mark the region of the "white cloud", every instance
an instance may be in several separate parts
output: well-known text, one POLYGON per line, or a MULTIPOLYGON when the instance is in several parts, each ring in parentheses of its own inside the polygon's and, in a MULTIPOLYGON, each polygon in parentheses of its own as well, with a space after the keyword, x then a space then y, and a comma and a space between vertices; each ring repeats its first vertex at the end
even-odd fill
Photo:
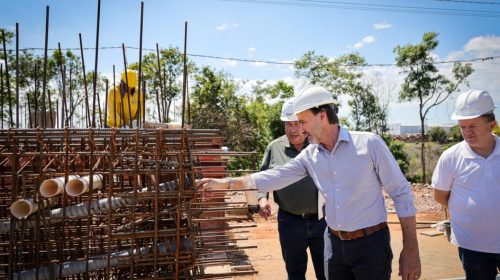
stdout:
POLYGON ((376 40, 374 36, 370 35, 365 37, 361 40, 361 41, 355 44, 354 43, 354 48, 359 49, 365 46, 365 45, 374 43, 376 40))
POLYGON ((375 23, 373 26, 374 29, 377 30, 386 29, 390 29, 392 26, 392 24, 386 23, 375 23))
POLYGON ((227 29, 228 27, 228 25, 224 23, 225 24, 222 24, 216 27, 216 30, 219 31, 223 31, 227 29))
POLYGON ((216 30, 221 32, 224 31, 225 31, 231 28, 231 29, 235 29, 239 27, 239 24, 235 23, 230 24, 224 23, 221 24, 216 27, 216 30))
POLYGON ((238 61, 234 60, 224 60, 224 64, 231 67, 236 67, 238 65, 238 61))
POLYGON ((249 50, 248 51, 252 53, 256 51, 256 48, 255 47, 251 47, 247 49, 249 50))
POLYGON ((256 67, 264 67, 268 66, 268 63, 264 62, 253 62, 250 64, 256 67))

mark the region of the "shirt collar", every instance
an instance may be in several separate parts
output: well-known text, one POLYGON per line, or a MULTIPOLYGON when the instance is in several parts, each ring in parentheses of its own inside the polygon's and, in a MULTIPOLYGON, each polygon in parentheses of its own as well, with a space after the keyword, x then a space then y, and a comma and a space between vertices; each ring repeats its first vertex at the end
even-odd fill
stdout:
MULTIPOLYGON (((339 129, 337 141, 338 144, 335 145, 339 145, 341 141, 342 142, 344 141, 346 142, 350 142, 351 140, 351 138, 348 130, 345 128, 339 125, 339 129)), ((316 145, 322 149, 327 151, 323 144, 318 144, 320 145, 316 145)))
MULTIPOLYGON (((287 134, 285 134, 282 140, 282 145, 286 148, 291 148, 296 150, 296 148, 292 145, 290 143, 287 136, 285 135, 287 134)), ((305 149, 309 144, 309 142, 307 138, 306 138, 304 143, 304 147, 301 149, 305 149)))
MULTIPOLYGON (((471 148, 468 143, 464 140, 463 139, 462 146, 463 144, 463 148, 461 151, 462 156, 465 158, 476 158, 481 157, 475 153, 471 148)), ((500 137, 499 137, 495 135, 494 137, 495 139, 495 147, 492 153, 489 157, 493 156, 491 155, 500 156, 500 137)))

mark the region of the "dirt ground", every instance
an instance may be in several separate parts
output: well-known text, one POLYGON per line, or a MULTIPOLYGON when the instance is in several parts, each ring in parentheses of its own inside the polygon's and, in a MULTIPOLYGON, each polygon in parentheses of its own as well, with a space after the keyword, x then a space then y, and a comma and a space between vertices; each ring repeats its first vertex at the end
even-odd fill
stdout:
MULTIPOLYGON (((423 235, 422 232, 435 232, 435 229, 430 227, 430 222, 444 220, 444 215, 440 207, 433 200, 432 189, 427 185, 413 185, 415 203, 418 211, 417 218, 417 234, 419 243, 422 268, 422 279, 452 279, 465 277, 457 253, 457 248, 448 242, 444 235, 432 236, 423 235)), ((248 240, 240 241, 240 245, 255 245, 259 248, 245 250, 253 266, 258 273, 253 275, 235 277, 234 279, 243 280, 266 279, 287 279, 286 273, 280 250, 276 219, 277 205, 273 209, 273 216, 267 221, 256 215, 254 219, 256 227, 250 228, 248 233, 239 235, 243 238, 248 237, 248 240)), ((399 256, 402 246, 402 236, 398 219, 393 209, 391 200, 386 197, 386 203, 388 211, 388 220, 391 232, 391 244, 394 256, 392 279, 398 279, 398 266, 399 256)), ((309 261, 306 279, 315 279, 312 263, 309 261)))

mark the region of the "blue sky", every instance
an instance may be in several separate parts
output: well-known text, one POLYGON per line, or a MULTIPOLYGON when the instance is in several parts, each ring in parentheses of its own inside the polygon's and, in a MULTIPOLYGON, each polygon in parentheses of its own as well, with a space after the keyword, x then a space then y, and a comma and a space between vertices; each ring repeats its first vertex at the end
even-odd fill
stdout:
MULTIPOLYGON (((157 42, 161 47, 175 46, 183 49, 184 23, 188 21, 188 53, 193 54, 266 61, 291 62, 312 49, 318 54, 334 57, 355 51, 364 56, 369 64, 393 64, 395 56, 393 50, 396 45, 414 44, 420 42, 423 34, 428 31, 438 32, 440 44, 435 53, 437 60, 459 60, 500 55, 500 0, 491 0, 474 3, 480 1, 440 1, 432 0, 410 1, 376 1, 356 0, 361 5, 354 6, 346 2, 281 0, 266 1, 178 0, 145 0, 144 5, 144 48, 154 49, 157 42), (411 13, 407 7, 423 7, 425 12, 411 13), (473 16, 456 15, 465 11, 473 16), (490 11, 486 14, 472 11, 490 11)), ((66 1, 58 0, 22 0, 12 1, 2 0, 0 14, 0 26, 13 31, 16 21, 20 26, 20 47, 44 47, 45 12, 46 6, 50 6, 50 22, 49 47, 54 48, 59 41, 63 48, 79 47, 78 33, 82 33, 85 47, 95 47, 97 6, 97 1, 81 0, 66 1)), ((100 47, 120 46, 123 42, 126 46, 139 47, 140 0, 103 0, 101 4, 100 47)), ((304 84, 295 78, 293 69, 288 65, 282 65, 191 57, 198 65, 208 65, 231 74, 236 79, 250 81, 242 90, 243 94, 255 80, 267 80, 271 82, 282 79, 294 84, 298 88, 304 84)), ((418 104, 397 103, 397 94, 401 78, 396 67, 365 67, 368 79, 376 82, 385 99, 389 102, 389 123, 418 124, 418 104)), ((470 78, 472 88, 487 89, 494 97, 496 103, 500 105, 500 58, 472 65, 477 70, 470 78)), ((114 63, 120 71, 123 65, 121 49, 100 50, 98 67, 101 73, 110 73, 114 63)), ((453 122, 448 118, 453 109, 453 97, 428 115, 428 124, 448 124, 453 122)), ((94 51, 85 51, 86 69, 93 69, 94 51)), ((138 51, 129 49, 127 53, 129 62, 138 60, 138 51)), ((440 66, 444 74, 449 74, 452 63, 440 66)), ((346 105, 339 115, 347 115, 349 111, 346 105)))

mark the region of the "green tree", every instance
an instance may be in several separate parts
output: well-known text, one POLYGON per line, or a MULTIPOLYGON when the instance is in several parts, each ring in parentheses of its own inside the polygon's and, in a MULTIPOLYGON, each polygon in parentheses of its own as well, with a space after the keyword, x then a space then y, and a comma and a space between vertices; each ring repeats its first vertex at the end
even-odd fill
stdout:
POLYGON ((336 59, 332 59, 323 55, 316 55, 312 50, 303 55, 295 64, 296 72, 296 76, 307 79, 312 84, 317 84, 326 88, 332 93, 334 98, 338 100, 342 95, 349 96, 348 103, 352 110, 351 116, 354 130, 360 130, 371 131, 380 133, 385 130, 386 110, 381 106, 378 98, 373 92, 373 88, 369 85, 364 85, 362 81, 363 75, 360 67, 366 64, 365 58, 356 53, 343 55, 336 59))
MULTIPOLYGON (((143 77, 146 82, 148 99, 154 109, 153 111, 158 113, 161 117, 161 122, 167 122, 171 120, 169 113, 173 100, 182 93, 183 85, 182 87, 184 64, 184 59, 183 55, 178 48, 169 48, 160 50, 160 67, 158 67, 158 57, 156 52, 147 54, 143 57, 142 66, 143 77), (160 112, 157 112, 159 107, 160 112)), ((187 65, 188 73, 192 73, 196 72, 196 65, 192 62, 188 61, 187 65)), ((138 63, 133 63, 129 68, 138 70, 138 63)), ((158 116, 156 116, 155 120, 159 120, 158 116)))
POLYGON ((434 127, 430 129, 428 133, 431 141, 438 142, 439 144, 443 144, 447 143, 447 140, 448 136, 446 132, 443 128, 439 127, 434 127))
POLYGON ((405 147, 404 142, 394 139, 389 135, 385 134, 386 135, 382 135, 382 139, 384 140, 392 154, 396 160, 403 174, 407 175, 409 168, 410 162, 409 157, 405 149, 405 147))
POLYGON ((448 138, 452 140, 451 141, 455 142, 459 142, 463 140, 463 137, 461 133, 460 127, 458 125, 454 125, 456 126, 451 127, 449 131, 448 132, 448 138))
POLYGON ((284 101, 294 96, 294 90, 293 86, 288 84, 281 80, 271 85, 266 85, 264 80, 259 82, 253 87, 253 94, 254 98, 249 101, 251 101, 249 106, 250 110, 255 117, 256 122, 263 133, 264 142, 268 142, 283 135, 284 135, 284 126, 280 118, 282 105, 284 101))
MULTIPOLYGON (((254 151, 256 148, 256 135, 257 127, 252 121, 252 117, 246 105, 247 101, 245 97, 236 95, 239 85, 226 74, 222 72, 216 72, 212 69, 208 67, 203 67, 200 72, 195 75, 195 84, 192 90, 192 125, 196 128, 203 128, 220 129, 227 145, 232 151, 254 151)), ((253 168, 251 160, 239 158, 230 167, 232 169, 249 168, 253 168)))
POLYGON ((410 44, 403 46, 396 46, 394 50, 396 54, 396 65, 401 68, 403 74, 405 74, 405 78, 399 93, 399 101, 417 101, 419 105, 419 115, 421 127, 421 149, 422 181, 426 182, 425 142, 425 119, 430 109, 442 103, 464 83, 468 85, 467 78, 473 71, 472 67, 470 63, 465 64, 455 63, 452 70, 453 79, 449 79, 440 73, 436 66, 432 51, 438 46, 437 33, 432 32, 428 32, 423 35, 422 42, 414 45, 410 44))

